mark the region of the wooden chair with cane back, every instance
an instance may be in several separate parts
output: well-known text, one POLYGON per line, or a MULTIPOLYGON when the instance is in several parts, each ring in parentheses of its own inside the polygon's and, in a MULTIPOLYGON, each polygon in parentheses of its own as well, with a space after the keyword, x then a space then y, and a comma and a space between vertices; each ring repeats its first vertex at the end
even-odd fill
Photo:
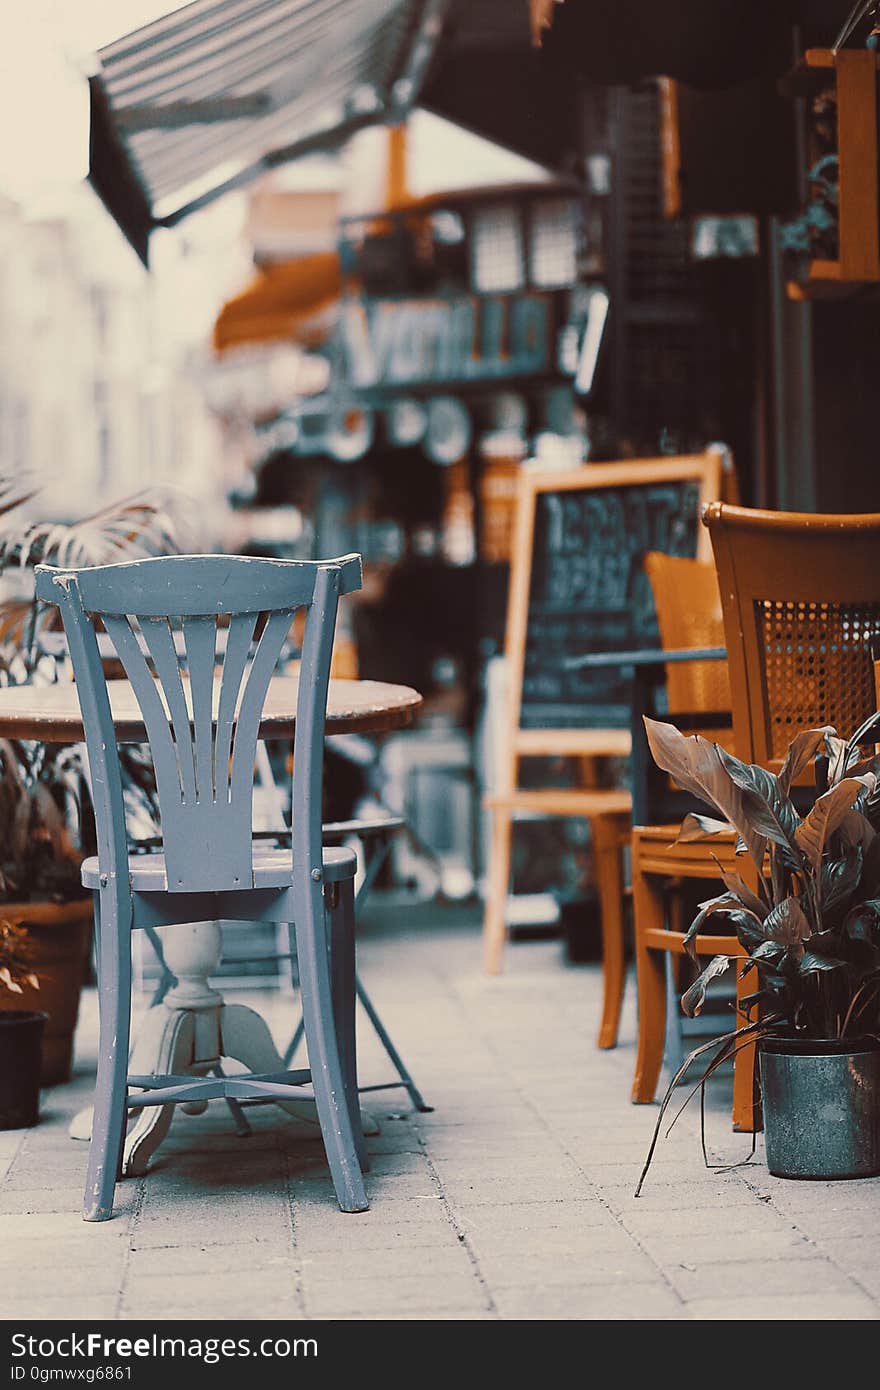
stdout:
MULTIPOLYGON (((876 561, 880 539, 880 515, 838 516, 765 512, 710 502, 703 512, 714 554, 722 611, 732 714, 733 746, 739 758, 778 772, 791 739, 802 729, 828 724, 849 735, 875 708, 871 645, 880 630, 880 573, 876 561)), ((748 880, 756 874, 744 856, 736 856, 733 834, 673 845, 678 826, 637 824, 632 837, 633 894, 639 998, 639 1043, 632 1099, 639 1104, 653 1101, 662 1062, 666 1004, 664 953, 683 953, 683 935, 665 919, 663 883, 671 878, 718 878, 715 857, 724 869, 734 869, 748 880)), ((757 1125, 753 1092, 754 1048, 744 1046, 735 1060, 733 1114, 734 1128, 749 1131, 757 1125)), ((743 953, 733 937, 707 932, 696 939, 696 951, 706 955, 743 953)), ((753 991, 753 983, 736 972, 738 998, 753 991)), ((681 589, 679 605, 689 602, 689 590, 681 589)), ((802 794, 810 798, 807 773, 802 794)))
MULTIPOLYGON (((724 649, 723 617, 714 561, 698 560, 652 552, 645 556, 645 568, 653 592, 662 647, 673 654, 702 649, 724 649)), ((684 733, 696 733, 733 751, 731 697, 726 660, 670 660, 661 670, 666 693, 665 716, 684 733)), ((670 846, 677 823, 688 808, 668 778, 650 764, 641 773, 637 757, 634 769, 634 812, 642 857, 650 851, 654 866, 670 846), (653 823, 637 825, 640 818, 653 823)), ((667 969, 667 1015, 664 1047, 672 1070, 682 1061, 682 1025, 676 998, 681 993, 683 956, 668 951, 665 962, 667 969)), ((695 893, 687 894, 688 869, 697 870, 698 862, 686 863, 680 875, 674 863, 662 881, 666 916, 672 931, 683 934, 686 928, 685 912, 695 893)), ((712 843, 697 849, 705 878, 714 878, 718 869, 711 855, 719 852, 719 837, 713 837, 712 843)), ((642 674, 642 688, 660 684, 661 667, 642 674)), ((729 936, 724 950, 731 955, 739 950, 735 936, 729 936)), ((636 729, 634 720, 633 739, 645 742, 644 729, 636 729)), ((649 698, 643 702, 656 714, 649 698)), ((676 858, 680 858, 680 847, 675 847, 676 858)))

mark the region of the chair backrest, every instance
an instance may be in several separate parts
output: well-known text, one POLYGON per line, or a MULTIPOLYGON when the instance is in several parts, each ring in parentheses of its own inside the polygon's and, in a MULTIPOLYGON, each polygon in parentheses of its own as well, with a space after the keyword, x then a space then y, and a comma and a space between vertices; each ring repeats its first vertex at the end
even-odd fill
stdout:
POLYGON ((738 756, 775 769, 795 734, 804 729, 831 723, 846 737, 875 709, 871 643, 880 632, 880 514, 834 515, 765 512, 710 502, 702 513, 710 533, 719 581, 733 705, 734 739, 738 756))
MULTIPOLYGON (((662 645, 667 650, 724 646, 724 630, 720 596, 714 564, 693 558, 671 556, 663 552, 648 552, 644 562, 653 593, 662 645)), ((718 660, 670 663, 665 670, 669 713, 697 714, 704 711, 729 713, 731 709, 731 694, 726 662, 718 660)))
POLYGON ((185 892, 252 888, 252 809, 255 754, 262 711, 271 678, 298 609, 306 610, 296 709, 293 786, 293 861, 321 865, 321 803, 324 723, 338 597, 361 587, 361 557, 353 555, 325 562, 283 561, 224 556, 170 556, 84 569, 36 568, 37 597, 60 606, 85 726, 102 874, 127 876, 127 854, 121 778, 107 687, 98 648, 96 621, 100 622, 112 641, 141 709, 156 775, 168 891, 185 892), (225 644, 217 643, 220 625, 227 627, 225 644))

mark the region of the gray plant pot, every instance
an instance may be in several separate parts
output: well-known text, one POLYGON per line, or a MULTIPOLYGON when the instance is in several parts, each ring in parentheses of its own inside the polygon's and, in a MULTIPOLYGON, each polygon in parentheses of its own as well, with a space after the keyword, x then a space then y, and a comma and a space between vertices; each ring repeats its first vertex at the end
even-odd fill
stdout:
POLYGON ((827 1041, 779 1037, 762 1040, 759 1046, 767 1163, 770 1173, 779 1177, 825 1179, 866 1177, 880 1174, 880 1042, 870 1037, 827 1041))

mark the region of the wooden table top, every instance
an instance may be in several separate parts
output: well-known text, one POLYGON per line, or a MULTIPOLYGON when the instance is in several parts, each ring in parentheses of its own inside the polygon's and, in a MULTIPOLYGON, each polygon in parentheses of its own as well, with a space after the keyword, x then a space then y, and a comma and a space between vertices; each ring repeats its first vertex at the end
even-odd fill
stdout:
MULTIPOLYGON (((47 743, 75 743, 83 740, 84 732, 75 684, 66 682, 48 686, 23 686, 0 688, 0 737, 38 740, 47 743)), ((421 694, 408 687, 367 680, 335 679, 329 685, 326 732, 330 734, 381 732, 402 728, 411 723, 422 702, 421 694)), ((262 738, 291 738, 294 729, 298 678, 294 676, 274 676, 270 683, 259 731, 262 738)), ((145 742, 145 729, 133 690, 124 678, 107 681, 116 732, 120 742, 145 742)))

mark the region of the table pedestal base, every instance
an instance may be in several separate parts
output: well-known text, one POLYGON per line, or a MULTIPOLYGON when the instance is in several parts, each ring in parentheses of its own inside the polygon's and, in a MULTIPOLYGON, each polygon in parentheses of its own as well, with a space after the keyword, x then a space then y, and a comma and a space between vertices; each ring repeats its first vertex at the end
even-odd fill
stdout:
MULTIPOLYGON (((221 994, 210 985, 209 978, 219 963, 222 945, 220 923, 210 922, 163 928, 162 933, 166 963, 178 982, 159 1004, 147 1012, 130 1061, 130 1074, 139 1076, 191 1074, 198 1077, 219 1071, 225 1059, 239 1063, 247 1071, 263 1075, 281 1072, 286 1068, 263 1018, 250 1007, 225 1003, 221 994)), ((150 1160, 169 1131, 175 1108, 173 1104, 142 1108, 126 1138, 123 1161, 123 1176, 143 1176, 150 1160)), ((320 1138, 320 1128, 313 1100, 277 1100, 272 1102, 303 1123, 306 1137, 320 1138)), ((75 1115, 68 1131, 72 1139, 88 1140, 91 1136, 92 1108, 75 1115)), ((201 1114, 207 1107, 206 1100, 182 1104, 185 1114, 201 1114)), ((362 1111, 363 1132, 374 1135, 380 1131, 374 1119, 362 1111)))

